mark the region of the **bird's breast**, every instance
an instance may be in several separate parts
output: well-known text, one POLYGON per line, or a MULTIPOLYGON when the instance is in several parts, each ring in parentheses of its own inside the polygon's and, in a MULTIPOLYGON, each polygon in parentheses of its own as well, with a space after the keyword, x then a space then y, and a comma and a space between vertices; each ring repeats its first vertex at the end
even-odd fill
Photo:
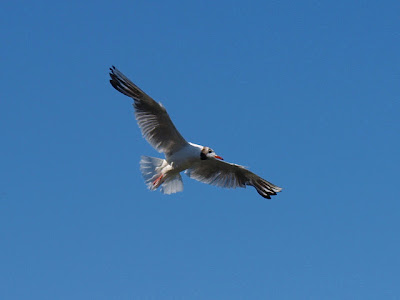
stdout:
POLYGON ((200 159, 200 151, 202 151, 197 148, 189 144, 188 145, 184 147, 178 151, 167 157, 166 158, 167 162, 172 166, 175 171, 179 171, 180 172, 185 170, 189 168, 196 162, 200 159))

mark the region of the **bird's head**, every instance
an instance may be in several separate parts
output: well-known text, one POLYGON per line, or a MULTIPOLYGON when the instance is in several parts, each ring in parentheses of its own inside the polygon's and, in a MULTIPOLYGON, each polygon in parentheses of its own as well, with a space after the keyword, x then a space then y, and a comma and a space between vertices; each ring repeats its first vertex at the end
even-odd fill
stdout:
POLYGON ((217 155, 211 148, 207 147, 203 147, 201 151, 200 156, 201 160, 205 160, 210 158, 214 159, 218 159, 223 160, 223 158, 217 155))

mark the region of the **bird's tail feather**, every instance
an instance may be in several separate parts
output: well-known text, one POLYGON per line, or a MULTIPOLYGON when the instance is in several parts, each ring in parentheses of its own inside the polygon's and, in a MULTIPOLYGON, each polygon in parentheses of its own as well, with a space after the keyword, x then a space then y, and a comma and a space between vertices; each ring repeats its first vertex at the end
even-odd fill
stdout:
POLYGON ((183 189, 183 184, 182 179, 179 173, 172 177, 163 177, 162 171, 168 164, 166 160, 158 158, 146 156, 142 156, 140 163, 140 169, 143 177, 147 186, 151 190, 155 190, 161 186, 161 192, 165 194, 170 194, 182 191, 183 189))
POLYGON ((175 193, 180 192, 183 190, 183 184, 181 175, 178 172, 178 174, 171 178, 171 177, 166 179, 162 184, 161 187, 161 192, 165 194, 171 194, 175 193))
POLYGON ((142 156, 141 159, 140 164, 140 168, 141 172, 146 184, 150 190, 154 190, 158 188, 159 184, 158 185, 152 184, 161 176, 161 172, 164 167, 165 167, 167 163, 166 160, 158 158, 146 156, 142 156))

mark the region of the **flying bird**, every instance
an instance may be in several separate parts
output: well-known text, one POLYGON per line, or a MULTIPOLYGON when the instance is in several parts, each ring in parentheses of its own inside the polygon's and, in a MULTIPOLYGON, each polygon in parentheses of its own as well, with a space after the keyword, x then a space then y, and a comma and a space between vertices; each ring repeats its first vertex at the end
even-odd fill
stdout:
POLYGON ((226 188, 253 186, 262 197, 269 199, 273 195, 281 191, 281 188, 267 181, 240 165, 226 162, 209 147, 187 142, 175 127, 163 105, 154 100, 131 81, 116 68, 113 65, 110 69, 110 84, 118 91, 134 100, 133 105, 137 122, 146 140, 159 152, 165 154, 165 159, 145 156, 141 156, 140 169, 147 185, 150 190, 155 190, 160 187, 161 192, 168 194, 179 192, 183 190, 183 184, 180 172, 184 171, 189 177, 204 183, 226 188))

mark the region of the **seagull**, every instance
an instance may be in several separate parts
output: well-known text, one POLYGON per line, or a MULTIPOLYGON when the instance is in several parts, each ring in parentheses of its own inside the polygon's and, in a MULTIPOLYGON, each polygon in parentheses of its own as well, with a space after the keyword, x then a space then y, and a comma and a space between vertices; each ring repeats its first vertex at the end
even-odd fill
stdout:
POLYGON ((183 190, 183 183, 180 173, 184 171, 191 178, 204 183, 226 188, 253 186, 261 196, 268 199, 283 189, 267 181, 240 165, 226 162, 209 147, 187 142, 175 127, 163 105, 157 102, 144 92, 116 68, 113 65, 110 69, 110 83, 116 90, 133 99, 135 117, 144 137, 154 149, 165 155, 165 159, 146 156, 141 156, 140 169, 146 184, 150 190, 160 189, 163 194, 172 194, 183 190))

